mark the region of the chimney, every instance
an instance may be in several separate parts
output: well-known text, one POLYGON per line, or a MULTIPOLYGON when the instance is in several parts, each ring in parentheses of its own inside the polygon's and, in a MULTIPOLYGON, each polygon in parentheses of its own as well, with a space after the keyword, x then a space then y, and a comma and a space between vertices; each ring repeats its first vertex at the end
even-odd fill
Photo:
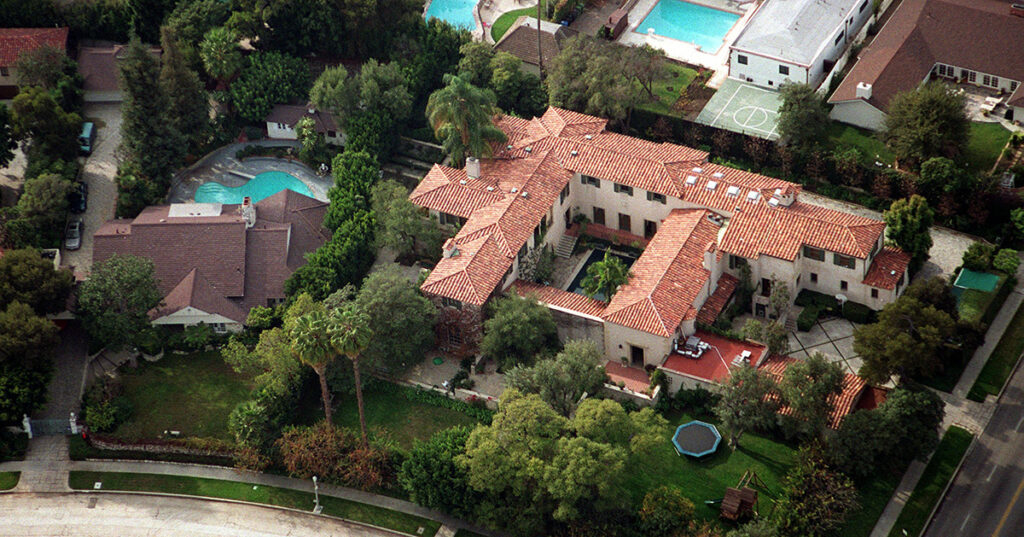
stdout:
POLYGON ((459 255, 459 251, 455 243, 454 239, 449 239, 444 243, 443 250, 443 257, 446 258, 456 257, 459 255))
POLYGON ((866 100, 871 98, 872 94, 872 85, 868 83, 863 82, 859 82, 856 87, 856 92, 855 94, 857 98, 861 98, 866 100))
POLYGON ((465 167, 468 177, 472 179, 478 179, 480 175, 480 162, 478 158, 474 157, 468 157, 466 161, 466 165, 465 167))
POLYGON ((254 205, 252 204, 251 197, 247 196, 243 198, 241 209, 241 212, 247 228, 251 228, 254 226, 256 219, 256 210, 254 205))
POLYGON ((776 189, 772 199, 776 201, 773 205, 780 205, 786 207, 792 206, 796 199, 796 190, 792 186, 788 186, 783 189, 776 189))
POLYGON ((306 103, 306 108, 309 115, 314 115, 316 114, 316 110, 314 104, 310 101, 306 103))

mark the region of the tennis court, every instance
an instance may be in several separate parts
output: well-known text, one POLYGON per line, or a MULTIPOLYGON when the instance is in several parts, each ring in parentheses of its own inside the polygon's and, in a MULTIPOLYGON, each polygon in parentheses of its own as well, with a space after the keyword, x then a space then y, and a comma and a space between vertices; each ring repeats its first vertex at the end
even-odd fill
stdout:
POLYGON ((779 109, 781 105, 781 98, 777 92, 729 78, 722 85, 695 120, 699 123, 736 132, 748 134, 773 140, 778 138, 777 126, 779 109))

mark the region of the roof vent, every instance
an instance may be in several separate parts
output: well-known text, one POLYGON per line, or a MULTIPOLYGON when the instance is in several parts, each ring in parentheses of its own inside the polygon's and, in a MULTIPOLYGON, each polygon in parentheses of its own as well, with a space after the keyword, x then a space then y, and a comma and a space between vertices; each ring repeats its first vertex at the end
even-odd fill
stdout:
POLYGON ((507 151, 508 150, 512 150, 513 149, 513 145, 510 144, 506 146, 507 151))
POLYGON ((688 176, 687 175, 686 181, 685 181, 687 185, 691 186, 695 185, 697 178, 696 176, 692 175, 688 176))
POLYGON ((768 205, 772 207, 776 207, 780 204, 778 198, 773 197, 768 201, 768 205))
POLYGON ((516 187, 512 187, 510 190, 510 192, 514 194, 514 193, 518 192, 518 188, 516 187))
POLYGON ((578 151, 576 150, 571 150, 570 155, 572 156, 576 156, 578 155, 578 151))
POLYGON ((711 175, 716 178, 723 178, 724 176, 724 174, 720 172, 716 172, 711 175))
POLYGON ((459 181, 460 186, 461 185, 467 185, 467 181, 464 179, 463 179, 459 181))
POLYGON ((758 200, 760 196, 759 192, 755 190, 752 190, 748 192, 747 196, 747 200, 751 202, 754 202, 758 200))
POLYGON ((521 197, 524 198, 528 198, 528 193, 525 191, 524 190, 521 194, 521 197))
POLYGON ((492 192, 494 191, 494 187, 492 186, 487 186, 486 189, 488 192, 492 192))
POLYGON ((890 273, 890 275, 896 275, 896 271, 895 270, 891 270, 890 273))
POLYGON ((532 151, 532 147, 530 146, 528 146, 524 148, 524 151, 527 153, 531 153, 532 151))
POLYGON ((697 174, 703 173, 703 169, 700 167, 695 167, 691 170, 695 173, 699 173, 697 174))
POLYGON ((727 190, 727 195, 733 197, 738 196, 739 192, 739 187, 734 185, 733 186, 729 186, 727 190))
POLYGON ((774 197, 778 197, 781 196, 782 192, 783 191, 779 188, 778 188, 774 190, 774 197))
POLYGON ((706 187, 709 191, 713 191, 716 189, 717 185, 717 181, 708 181, 706 187))
POLYGON ((590 134, 586 134, 585 137, 585 139, 590 140, 594 137, 590 134))

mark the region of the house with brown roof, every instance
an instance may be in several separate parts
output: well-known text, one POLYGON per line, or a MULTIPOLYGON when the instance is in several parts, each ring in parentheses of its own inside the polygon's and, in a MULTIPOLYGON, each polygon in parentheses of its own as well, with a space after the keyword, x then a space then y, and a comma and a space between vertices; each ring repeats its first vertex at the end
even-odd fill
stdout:
POLYGON ((561 50, 563 42, 578 33, 568 27, 548 21, 541 21, 539 31, 537 27, 537 19, 523 16, 514 22, 512 26, 494 46, 494 50, 507 52, 522 60, 522 70, 539 76, 541 60, 544 65, 549 65, 561 50), (541 38, 538 43, 538 32, 541 38))
MULTIPOLYGON (((120 86, 119 63, 126 53, 128 45, 120 44, 110 44, 97 46, 79 46, 77 61, 79 71, 83 78, 83 98, 85 102, 121 102, 124 97, 120 86)), ((162 53, 161 49, 157 47, 149 47, 149 53, 159 60, 162 53)))
POLYGON ((66 51, 69 32, 68 26, 59 28, 0 28, 0 99, 11 99, 18 93, 14 64, 21 53, 34 50, 44 46, 50 46, 62 51, 66 51))
POLYGON ((153 323, 159 325, 188 326, 203 323, 210 325, 218 332, 241 330, 250 309, 255 306, 271 306, 285 300, 284 281, 305 262, 305 255, 314 251, 329 239, 330 232, 321 226, 328 204, 287 189, 258 202, 238 204, 186 203, 147 207, 135 219, 116 219, 104 223, 94 235, 93 263, 99 263, 117 254, 129 254, 147 258, 153 261, 160 291, 165 297, 150 313, 153 323))
POLYGON ((1011 15, 1011 3, 1001 0, 904 0, 874 39, 860 54, 859 59, 828 101, 832 105, 831 118, 873 130, 881 130, 890 101, 896 94, 912 90, 931 78, 973 84, 999 93, 1012 115, 1009 119, 1024 120, 1024 17, 1011 15))
POLYGON ((285 104, 276 104, 265 120, 269 139, 276 139, 297 140, 296 125, 303 117, 310 117, 314 122, 314 129, 323 136, 326 142, 335 145, 343 145, 345 139, 332 114, 318 110, 310 104, 305 105, 285 104))
POLYGON ((800 185, 711 163, 706 152, 669 143, 656 143, 609 132, 606 120, 551 107, 543 116, 529 119, 501 116, 495 122, 508 139, 488 160, 469 159, 463 170, 436 165, 409 196, 412 202, 427 209, 441 224, 460 224, 459 232, 444 245, 443 257, 420 288, 441 308, 442 344, 450 347, 475 346, 484 304, 509 289, 547 304, 557 318, 572 317, 579 332, 596 342, 610 361, 639 367, 663 365, 698 328, 698 322, 710 324, 727 305, 747 266, 755 289, 752 314, 767 316, 772 286, 785 283, 794 299, 802 288, 844 297, 877 309, 897 298, 907 281, 908 254, 884 245, 884 222, 805 203, 799 199, 800 185), (576 243, 567 230, 582 216, 589 220, 588 230, 602 230, 647 246, 632 266, 630 278, 607 303, 563 290, 519 280, 521 265, 531 250, 576 243))

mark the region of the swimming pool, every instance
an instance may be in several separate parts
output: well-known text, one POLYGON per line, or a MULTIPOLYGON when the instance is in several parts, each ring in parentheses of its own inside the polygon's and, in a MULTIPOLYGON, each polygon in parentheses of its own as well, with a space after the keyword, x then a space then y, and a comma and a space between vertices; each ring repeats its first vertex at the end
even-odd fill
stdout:
POLYGON ((307 196, 314 197, 308 186, 298 179, 288 173, 277 171, 269 171, 258 174, 245 184, 238 187, 228 187, 216 182, 208 182, 198 187, 195 196, 195 201, 199 203, 214 203, 235 204, 242 203, 244 197, 249 196, 254 203, 273 195, 283 190, 288 189, 307 196))
POLYGON ((476 29, 476 22, 474 16, 474 9, 478 0, 432 0, 425 14, 426 19, 433 17, 446 21, 455 26, 470 30, 476 29))
POLYGON ((654 28, 654 34, 699 45, 702 51, 713 54, 722 46, 726 35, 741 15, 680 0, 659 0, 643 20, 636 28, 636 32, 646 34, 649 28, 654 28))
MULTIPOLYGON (((603 260, 606 250, 594 249, 581 267, 568 287, 568 291, 577 294, 586 295, 582 286, 582 282, 586 275, 588 267, 594 263, 603 260)), ((636 259, 634 258, 618 254, 612 252, 612 256, 620 259, 627 267, 631 267, 636 259)), ((602 292, 591 298, 602 301, 606 300, 602 292)))

